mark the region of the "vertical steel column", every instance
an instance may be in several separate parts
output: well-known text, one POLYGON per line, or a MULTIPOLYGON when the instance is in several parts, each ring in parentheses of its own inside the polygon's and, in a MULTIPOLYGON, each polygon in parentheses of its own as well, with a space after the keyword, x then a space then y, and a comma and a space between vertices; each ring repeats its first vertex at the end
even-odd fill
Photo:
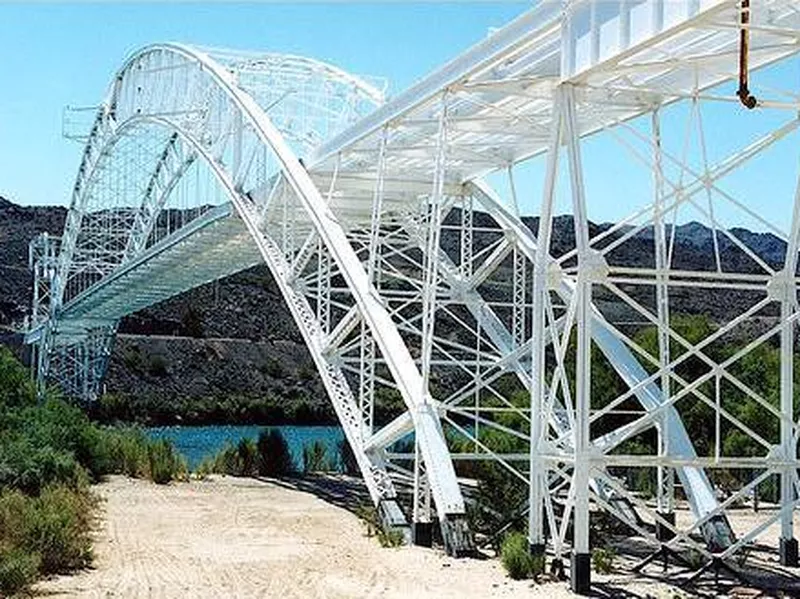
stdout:
POLYGON ((388 137, 388 127, 383 127, 379 150, 376 179, 376 185, 373 197, 373 202, 371 216, 370 238, 368 256, 367 274, 370 282, 374 283, 375 279, 375 269, 380 260, 379 252, 381 219, 382 208, 384 195, 385 173, 385 166, 388 137))
MULTIPOLYGON (((461 199, 460 257, 459 274, 463 282, 471 279, 473 272, 474 249, 473 242, 473 197, 471 193, 465 192, 461 199)), ((479 314, 475 321, 475 366, 473 370, 473 379, 474 391, 473 404, 474 450, 479 452, 480 426, 479 417, 481 388, 479 383, 481 375, 481 337, 482 323, 479 314)))
POLYGON ((539 215, 539 222, 533 268, 532 285, 531 346, 532 350, 530 392, 531 397, 530 426, 529 518, 528 532, 531 555, 543 555, 545 548, 544 525, 544 483, 546 479, 545 466, 541 458, 541 446, 547 423, 543 421, 543 408, 547 392, 545 361, 547 344, 545 336, 547 305, 549 301, 548 274, 549 252, 552 229, 554 194, 558 171, 563 122, 560 90, 555 91, 552 110, 553 119, 547 157, 546 175, 539 215))
POLYGON ((581 594, 588 594, 590 587, 589 550, 589 456, 590 434, 589 428, 591 385, 591 328, 592 316, 591 309, 592 277, 586 205, 580 149, 579 127, 577 119, 574 88, 568 84, 563 84, 563 103, 565 135, 569 165, 578 268, 575 291, 577 336, 575 398, 574 463, 573 481, 575 502, 574 509, 574 537, 571 570, 572 591, 581 594))
MULTIPOLYGON (((667 248, 663 206, 664 184, 662 157, 662 145, 659 110, 654 109, 651 119, 653 142, 654 203, 653 208, 654 247, 656 275, 656 304, 658 327, 658 338, 661 397, 661 403, 666 405, 670 396, 670 379, 666 367, 670 361, 669 332, 669 313, 667 248)), ((673 506, 674 500, 674 469, 663 466, 657 466, 657 508, 660 514, 674 524, 673 506)), ((661 458, 670 455, 669 440, 669 419, 665 413, 658 427, 658 453, 661 458)), ((667 540, 671 536, 669 531, 657 523, 656 536, 661 540, 667 540)))
POLYGON ((438 281, 438 254, 440 245, 441 223, 441 213, 446 163, 446 152, 447 134, 446 129, 447 107, 447 91, 442 94, 436 146, 436 157, 433 178, 433 188, 428 207, 425 265, 423 276, 423 303, 421 353, 422 359, 422 395, 427 396, 429 391, 430 365, 433 342, 438 281))
MULTIPOLYGON (((431 359, 434 338, 436 303, 438 284, 438 263, 441 228, 441 212, 446 164, 446 152, 447 134, 446 127, 448 95, 446 91, 442 94, 439 118, 432 192, 427 208, 428 216, 427 220, 426 249, 424 260, 425 270, 423 274, 421 362, 422 385, 421 395, 428 403, 430 396, 429 388, 431 359)), ((417 442, 415 455, 414 504, 414 538, 416 544, 427 544, 425 529, 430 527, 430 495, 431 491, 424 468, 422 453, 417 442)))
MULTIPOLYGON (((785 460, 793 462, 795 467, 785 467, 781 473, 781 506, 787 506, 795 500, 793 481, 797 466, 797 447, 793 436, 794 414, 794 329, 796 325, 792 319, 797 309, 797 287, 795 283, 800 245, 800 179, 799 177, 796 191, 790 235, 785 259, 783 291, 781 301, 781 331, 780 335, 781 355, 781 371, 780 375, 781 395, 780 407, 781 411, 780 436, 782 452, 785 460)), ((780 563, 785 566, 798 567, 798 543, 793 534, 793 511, 785 510, 781 516, 781 534, 779 544, 780 563)))
MULTIPOLYGON (((371 216, 370 235, 367 259, 367 274, 369 282, 377 287, 379 283, 376 277, 376 271, 381 271, 380 242, 381 218, 384 193, 386 152, 388 140, 388 127, 383 127, 379 150, 376 178, 376 183, 373 199, 371 216)), ((365 322, 362 320, 361 325, 360 382, 359 399, 362 421, 362 439, 366 439, 372 434, 374 421, 375 361, 375 341, 365 322)))
POLYGON ((414 544, 421 546, 430 547, 432 543, 431 492, 424 461, 420 446, 419 439, 415 439, 414 495, 412 537, 414 544))

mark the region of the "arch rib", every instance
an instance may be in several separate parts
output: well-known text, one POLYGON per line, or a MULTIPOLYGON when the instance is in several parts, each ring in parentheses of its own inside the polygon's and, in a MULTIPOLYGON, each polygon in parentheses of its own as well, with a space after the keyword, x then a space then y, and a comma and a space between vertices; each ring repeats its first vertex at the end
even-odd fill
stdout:
MULTIPOLYGON (((130 102, 130 89, 141 90, 147 86, 147 68, 136 70, 137 59, 146 58, 149 52, 165 53, 173 58, 157 55, 155 64, 163 64, 175 57, 199 68, 200 76, 208 77, 207 89, 215 89, 223 103, 208 109, 221 111, 216 117, 221 127, 211 132, 225 137, 229 132, 225 124, 234 119, 253 134, 264 149, 276 158, 280 172, 305 211, 314 231, 344 281, 362 319, 383 356, 411 417, 448 551, 454 555, 472 550, 471 536, 467 530, 464 504, 434 402, 404 341, 370 281, 342 226, 279 131, 255 100, 238 85, 234 75, 202 53, 174 43, 148 47, 132 57, 118 74, 109 101, 110 109, 97 118, 107 120, 112 113, 124 129, 133 121, 167 126, 192 146, 223 187, 273 273, 309 347, 370 488, 371 495, 377 503, 395 499, 394 491, 383 467, 381 451, 367 453, 360 450, 361 417, 341 370, 325 358, 326 331, 321 328, 305 298, 290 286, 292 271, 285 254, 264 230, 257 200, 237 182, 237 172, 231 172, 212 151, 224 151, 224 144, 218 145, 198 136, 204 129, 186 128, 164 113, 157 101, 143 94, 145 105, 130 102), (147 114, 147 101, 156 103, 151 116, 147 114), (121 108, 117 100, 123 94, 129 94, 121 108), (129 71, 135 78, 133 85, 125 80, 129 71)), ((79 214, 87 196, 83 188, 73 202, 74 212, 79 214)), ((69 253, 63 257, 68 269, 69 253)), ((92 148, 99 142, 91 139, 92 148)))
MULTIPOLYGON (((471 549, 471 542, 464 539, 465 507, 436 409, 428 389, 424 388, 422 377, 388 312, 382 304, 359 259, 353 250, 342 227, 305 170, 269 119, 251 97, 240 90, 230 76, 207 57, 177 46, 168 45, 164 47, 183 53, 187 53, 204 66, 248 120, 263 143, 273 150, 279 160, 286 178, 302 203, 317 233, 333 257, 382 353, 411 415, 445 538, 450 550, 455 553, 471 549), (454 531, 447 530, 452 524, 454 531)), ((234 195, 234 203, 255 238, 262 237, 254 217, 238 193, 234 195)))

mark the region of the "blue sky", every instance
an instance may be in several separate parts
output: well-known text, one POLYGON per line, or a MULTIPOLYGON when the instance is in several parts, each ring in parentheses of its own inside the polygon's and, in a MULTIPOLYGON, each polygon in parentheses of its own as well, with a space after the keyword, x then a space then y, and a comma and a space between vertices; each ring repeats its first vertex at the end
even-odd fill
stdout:
POLYGON ((111 77, 129 53, 150 42, 177 41, 206 46, 294 53, 322 59, 354 73, 384 77, 390 81, 390 92, 400 91, 444 61, 483 38, 491 27, 501 26, 531 6, 527 2, 455 3, 293 3, 154 3, 6 3, 0 4, 0 194, 20 204, 67 204, 82 150, 79 143, 62 139, 62 111, 65 106, 92 106, 102 101, 111 77))
MULTIPOLYGON (((390 93, 396 93, 487 35, 489 29, 504 25, 533 3, 513 1, 432 3, 381 2, 377 3, 174 3, 6 3, 0 2, 0 194, 20 204, 67 204, 82 149, 79 143, 62 139, 62 112, 65 106, 92 106, 102 101, 112 75, 130 52, 156 41, 177 41, 205 46, 294 53, 319 58, 356 74, 386 77, 390 83, 390 93)), ((615 222, 646 203, 652 195, 652 177, 646 169, 633 170, 631 157, 616 142, 590 140, 585 146, 584 158, 590 219, 615 222)), ((798 161, 798 135, 793 135, 771 154, 746 171, 735 173, 719 183, 768 219, 784 227, 790 221, 798 161)), ((792 116, 750 113, 733 102, 712 107, 703 115, 711 164, 792 116)), ((536 213, 541 192, 542 164, 536 161, 518 168, 517 184, 523 212, 536 213)), ((795 61, 756 74, 751 80, 755 93, 768 86, 796 91, 800 88, 800 68, 795 61)), ((679 108, 665 110, 663 130, 673 137, 672 150, 679 153, 687 112, 679 108)), ((716 213, 725 226, 742 225, 759 231, 765 228, 725 202, 718 202, 716 213)), ((688 209, 677 216, 680 222, 703 218, 696 210, 688 209)), ((502 195, 508 197, 507 184, 501 176, 490 178, 502 195)), ((702 167, 697 144, 688 154, 695 169, 702 167)), ((563 192, 557 212, 571 212, 563 192)), ((729 85, 716 92, 733 96, 734 89, 729 85)))

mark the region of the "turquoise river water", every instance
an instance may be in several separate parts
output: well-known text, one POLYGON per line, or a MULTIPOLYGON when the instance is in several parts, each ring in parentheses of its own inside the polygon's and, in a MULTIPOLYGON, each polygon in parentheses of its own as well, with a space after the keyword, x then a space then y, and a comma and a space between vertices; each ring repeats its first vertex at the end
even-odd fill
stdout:
POLYGON ((327 448, 329 458, 336 463, 339 457, 339 443, 345 437, 340 426, 295 426, 287 425, 281 426, 215 425, 213 426, 180 426, 158 427, 146 429, 151 437, 169 439, 186 458, 190 469, 195 468, 205 457, 215 454, 227 443, 236 444, 243 438, 256 440, 262 430, 273 428, 280 430, 287 442, 297 468, 302 469, 302 451, 305 444, 322 441, 327 448))

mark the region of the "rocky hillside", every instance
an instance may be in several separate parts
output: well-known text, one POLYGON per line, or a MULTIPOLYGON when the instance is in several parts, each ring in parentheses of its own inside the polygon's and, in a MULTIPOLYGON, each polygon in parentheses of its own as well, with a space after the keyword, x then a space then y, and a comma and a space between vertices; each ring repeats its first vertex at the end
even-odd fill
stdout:
POLYGON ((44 231, 59 237, 62 233, 67 210, 61 207, 31 207, 19 206, 0 196, 0 329, 21 323, 25 315, 29 313, 32 293, 30 273, 28 267, 28 244, 31 239, 44 231))
MULTIPOLYGON (((105 384, 107 393, 135 397, 146 404, 174 402, 187 397, 206 402, 233 395, 252 399, 269 397, 276 402, 307 407, 313 414, 312 420, 333 420, 333 415, 300 335, 266 267, 259 266, 220 281, 203 286, 125 319, 121 324, 105 384)), ((66 210, 60 207, 22 207, 0 197, 0 342, 11 346, 22 356, 21 336, 17 333, 30 309, 32 294, 30 274, 27 267, 29 240, 44 231, 58 236, 62 233, 66 210)))
MULTIPOLYGON (((148 403, 181 401, 194 398, 205 401, 231 396, 250 398, 270 397, 279 403, 307 405, 320 420, 333 417, 307 351, 267 268, 259 266, 204 286, 133 315, 123 320, 106 381, 107 393, 140 398, 148 403)), ((31 279, 27 267, 28 241, 42 231, 60 236, 67 210, 60 207, 22 207, 0 197, 0 342, 19 346, 19 336, 10 332, 20 326, 30 309, 31 279)), ((707 270, 715 269, 712 231, 696 222, 677 227, 674 262, 681 268, 707 270)), ((721 320, 732 307, 750 300, 745 294, 728 292, 674 295, 678 312, 703 313, 721 320)), ((613 264, 653 266, 652 230, 645 230, 613 251, 609 258, 613 264)), ((786 245, 774 235, 735 229, 735 236, 774 266, 781 264, 786 245)), ((722 239, 719 246, 724 268, 754 270, 754 262, 731 241, 722 239)), ((561 255, 575 247, 571 216, 556 218, 552 254, 561 255)), ((620 321, 641 320, 612 296, 599 290, 595 298, 609 318, 620 321)), ((652 302, 651 293, 628 285, 625 290, 647 305, 652 302)), ((592 234, 608 229, 610 224, 592 225, 592 234)), ((526 224, 536 232, 538 219, 526 219, 526 224)), ((444 237, 445 246, 457 243, 444 237)))

